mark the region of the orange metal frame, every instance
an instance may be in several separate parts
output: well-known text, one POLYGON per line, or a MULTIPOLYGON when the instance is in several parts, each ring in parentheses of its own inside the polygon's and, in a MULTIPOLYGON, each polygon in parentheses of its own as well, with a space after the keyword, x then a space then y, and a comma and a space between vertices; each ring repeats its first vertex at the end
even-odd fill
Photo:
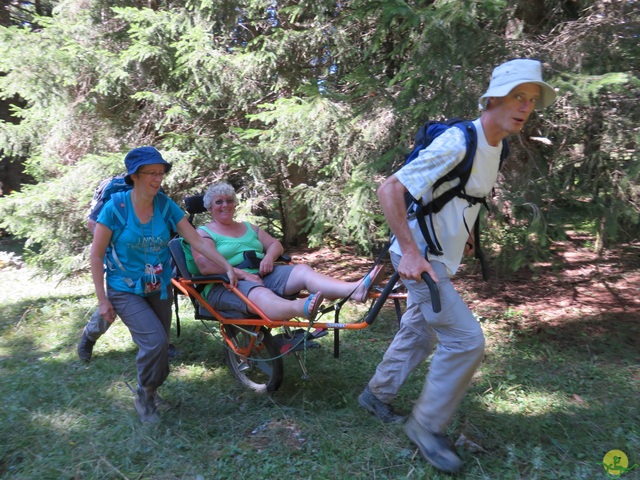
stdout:
MULTIPOLYGON (((193 298, 216 320, 220 323, 221 334, 228 346, 237 354, 247 358, 255 347, 255 337, 246 348, 237 348, 232 342, 222 327, 226 325, 232 325, 245 327, 257 334, 262 326, 271 329, 281 327, 287 327, 344 330, 359 330, 367 328, 370 324, 365 321, 354 323, 348 323, 310 322, 306 320, 272 320, 239 290, 221 280, 208 279, 204 280, 195 280, 180 278, 173 278, 172 282, 175 288, 188 297, 193 298), (257 317, 251 318, 229 318, 222 315, 210 305, 204 297, 197 290, 195 285, 210 284, 222 284, 229 290, 233 292, 249 306, 256 313, 257 317)), ((388 295, 387 299, 396 300, 406 300, 406 293, 393 293, 388 295)), ((370 292, 367 298, 377 299, 381 297, 381 292, 370 292)))
MULTIPOLYGON (((267 328, 288 327, 306 328, 311 327, 325 329, 337 329, 358 330, 366 328, 370 325, 366 322, 350 323, 337 323, 317 322, 286 320, 272 320, 258 307, 250 300, 238 289, 220 280, 204 280, 200 281, 181 278, 179 279, 173 278, 172 283, 180 292, 189 297, 194 297, 214 318, 222 324, 230 324, 242 326, 266 326, 267 328), (229 290, 233 292, 255 311, 259 318, 229 318, 225 317, 215 310, 200 294, 196 289, 195 285, 210 283, 223 284, 229 290)), ((406 299, 406 294, 403 293, 389 294, 388 299, 406 299)), ((378 298, 382 295, 378 292, 370 292, 368 298, 378 298)))

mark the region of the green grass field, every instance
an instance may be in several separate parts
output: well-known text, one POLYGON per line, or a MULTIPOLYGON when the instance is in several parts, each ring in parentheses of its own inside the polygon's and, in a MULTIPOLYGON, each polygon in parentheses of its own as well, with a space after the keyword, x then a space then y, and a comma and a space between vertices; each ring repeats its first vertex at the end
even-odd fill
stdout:
MULTIPOLYGON (((172 362, 172 372, 160 393, 175 405, 156 426, 140 424, 126 382, 135 386, 135 347, 122 323, 116 323, 96 346, 91 364, 82 363, 76 356, 76 341, 96 302, 87 279, 57 284, 27 269, 0 268, 0 399, 0 478, 17 479, 422 479, 452 478, 429 467, 408 439, 400 425, 383 425, 359 408, 356 400, 397 329, 393 309, 385 309, 374 325, 365 330, 341 332, 341 356, 333 358, 332 334, 320 340, 323 348, 306 353, 309 380, 303 380, 295 358, 285 357, 285 378, 281 389, 272 395, 256 395, 237 384, 224 364, 221 339, 191 317, 188 304, 181 305, 182 335, 173 340, 182 355, 172 362)), ((640 468, 606 473, 602 463, 608 451, 619 450, 627 454, 630 467, 640 461, 640 377, 637 341, 630 346, 616 325, 593 325, 594 319, 570 318, 558 328, 517 327, 519 311, 484 308, 481 315, 487 339, 486 357, 451 427, 451 437, 463 441, 459 451, 466 465, 459 479, 602 479, 619 477, 628 480, 640 478, 640 468)), ((396 402, 398 410, 409 412, 423 385, 426 363, 409 379, 396 402)), ((341 319, 355 321, 361 312, 354 307, 343 312, 341 319)))

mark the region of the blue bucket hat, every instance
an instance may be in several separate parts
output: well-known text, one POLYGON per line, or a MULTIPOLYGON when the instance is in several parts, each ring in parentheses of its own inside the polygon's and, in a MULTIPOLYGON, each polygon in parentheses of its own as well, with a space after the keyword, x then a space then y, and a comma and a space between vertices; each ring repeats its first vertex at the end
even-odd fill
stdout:
POLYGON ((124 179, 127 184, 133 185, 133 182, 130 176, 136 172, 140 166, 155 164, 160 164, 164 166, 165 173, 168 173, 171 169, 172 165, 163 159, 159 151, 153 147, 149 146, 144 146, 132 150, 126 155, 124 160, 127 171, 127 174, 124 179))

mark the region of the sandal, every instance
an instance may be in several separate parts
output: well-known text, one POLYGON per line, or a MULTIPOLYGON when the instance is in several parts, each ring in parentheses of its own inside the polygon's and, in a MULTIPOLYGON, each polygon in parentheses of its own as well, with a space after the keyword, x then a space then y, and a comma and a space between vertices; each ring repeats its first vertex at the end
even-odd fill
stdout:
POLYGON ((314 321, 317 314, 320 306, 324 300, 324 296, 320 291, 314 294, 310 294, 304 304, 303 310, 306 317, 310 322, 314 321), (309 312, 309 307, 314 298, 316 299, 312 309, 309 312))
POLYGON ((367 297, 372 287, 377 284, 381 283, 384 270, 383 265, 375 265, 370 272, 365 275, 362 281, 365 287, 363 296, 355 300, 364 303, 367 299, 367 297))

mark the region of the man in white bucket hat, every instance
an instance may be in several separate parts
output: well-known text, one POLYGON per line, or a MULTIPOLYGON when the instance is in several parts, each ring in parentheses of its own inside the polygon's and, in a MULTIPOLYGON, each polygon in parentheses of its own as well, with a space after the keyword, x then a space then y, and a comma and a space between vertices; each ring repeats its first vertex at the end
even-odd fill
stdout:
POLYGON ((479 100, 479 105, 481 109, 486 109, 490 97, 505 97, 516 87, 523 84, 531 84, 541 86, 539 101, 536 103, 535 108, 545 108, 551 105, 555 100, 556 94, 554 89, 542 80, 542 67, 539 61, 528 59, 514 59, 499 66, 494 69, 488 90, 479 100))
POLYGON ((392 262, 409 290, 407 307, 399 330, 365 389, 358 398, 360 405, 384 422, 402 422, 406 418, 395 412, 391 405, 400 388, 413 370, 433 353, 430 367, 422 392, 405 424, 405 430, 410 440, 416 444, 424 458, 437 469, 451 473, 462 469, 462 462, 445 436, 445 432, 467 389, 484 353, 484 336, 480 325, 451 283, 463 255, 474 252, 474 238, 466 227, 475 223, 482 204, 472 204, 468 198, 482 198, 488 195, 497 179, 504 138, 520 132, 533 110, 551 105, 556 97, 555 90, 543 81, 540 61, 516 58, 495 68, 487 92, 478 100, 483 114, 472 123, 477 135, 477 147, 470 175, 464 187, 466 198, 454 196, 436 213, 431 214, 431 229, 440 243, 442 252, 432 252, 418 224, 417 215, 407 216, 405 197, 406 192, 426 203, 437 197, 450 186, 433 187, 437 180, 455 168, 464 158, 467 148, 467 139, 460 128, 449 128, 418 154, 417 158, 386 179, 377 192, 383 211, 395 238, 390 249, 392 262), (433 311, 429 289, 420 278, 425 271, 438 283, 442 308, 437 314, 433 311))

